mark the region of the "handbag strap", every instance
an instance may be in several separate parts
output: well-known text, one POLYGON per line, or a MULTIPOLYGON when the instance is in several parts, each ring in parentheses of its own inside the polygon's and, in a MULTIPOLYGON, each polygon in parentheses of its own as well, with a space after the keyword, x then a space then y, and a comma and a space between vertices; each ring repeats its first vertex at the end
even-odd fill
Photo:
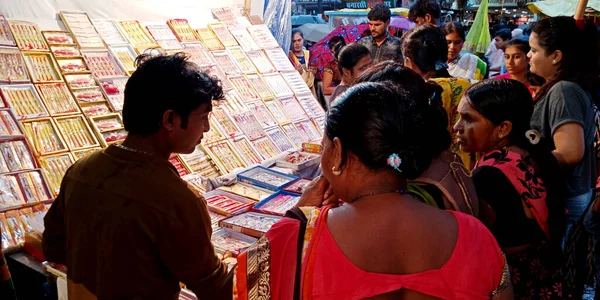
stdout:
POLYGON ((297 248, 296 271, 294 285, 294 300, 300 300, 301 277, 302 263, 302 255, 304 243, 304 239, 306 228, 308 221, 307 217, 301 209, 296 207, 286 212, 285 217, 291 218, 299 221, 300 223, 298 235, 297 248))

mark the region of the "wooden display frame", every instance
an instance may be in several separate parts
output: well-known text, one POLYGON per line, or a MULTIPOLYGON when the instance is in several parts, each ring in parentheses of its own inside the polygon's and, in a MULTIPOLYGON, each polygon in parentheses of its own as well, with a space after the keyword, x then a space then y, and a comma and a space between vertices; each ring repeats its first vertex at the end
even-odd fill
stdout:
POLYGON ((96 30, 103 40, 107 46, 128 44, 129 42, 114 20, 110 19, 91 19, 91 22, 96 30), (115 36, 109 36, 113 34, 115 36))
POLYGON ((88 74, 92 72, 83 57, 68 57, 70 58, 62 57, 58 57, 60 58, 56 58, 56 62, 60 71, 63 75, 76 74, 88 74), (68 62, 77 62, 76 65, 78 65, 83 68, 83 69, 72 71, 64 68, 66 67, 62 64, 66 64, 68 62))
POLYGON ((16 48, 4 47, 0 47, 0 82, 7 83, 27 83, 31 82, 31 78, 26 64, 23 56, 21 52, 16 48), (11 71, 4 67, 8 66, 7 65, 12 66, 11 71), (19 76, 18 79, 13 79, 15 73, 19 76))
POLYGON ((249 74, 256 73, 257 69, 241 47, 237 46, 235 47, 231 47, 226 50, 232 60, 236 65, 241 72, 245 74, 249 74))
POLYGON ((13 35, 7 20, 5 16, 2 14, 0 14, 0 46, 16 47, 17 45, 16 41, 13 35))
POLYGON ((98 82, 105 96, 113 111, 117 112, 121 112, 123 108, 124 102, 124 98, 125 86, 128 80, 128 77, 114 77, 110 78, 98 79, 98 82), (117 89, 119 93, 113 93, 112 89, 117 89), (111 91, 108 91, 110 87, 111 91))
POLYGON ((46 83, 59 82, 63 81, 63 78, 56 62, 53 56, 50 52, 23 52, 23 58, 24 60, 30 75, 30 77, 33 83, 46 83), (39 77, 38 70, 41 68, 47 68, 45 71, 52 73, 52 80, 41 80, 39 77), (45 62, 40 61, 33 64, 34 57, 44 57, 45 62), (37 63, 44 63, 47 65, 40 65, 37 63))
POLYGON ((220 22, 214 22, 208 24, 208 28, 212 30, 219 40, 224 47, 230 47, 239 46, 238 43, 233 35, 232 35, 224 24, 220 22))
POLYGON ((186 19, 171 19, 166 21, 168 26, 169 26, 176 37, 180 42, 198 41, 201 39, 196 32, 192 28, 189 23, 186 19))
POLYGON ((37 24, 27 21, 13 20, 9 20, 8 23, 18 48, 23 51, 49 51, 50 49, 43 36, 37 24), (26 29, 20 27, 23 26, 28 26, 29 28, 33 28, 33 35, 28 38, 22 37, 21 32, 26 29), (31 45, 26 46, 27 40, 36 43, 31 45), (33 40, 30 38, 34 38, 33 40))
POLYGON ((17 116, 17 120, 31 119, 50 116, 41 98, 33 84, 20 84, 18 85, 8 85, 0 86, 0 90, 5 103, 3 104, 10 106, 14 111, 17 116), (31 105, 21 103, 22 99, 16 99, 13 97, 27 98, 25 101, 29 102, 34 101, 37 107, 31 107, 31 105), (29 91, 29 93, 23 91, 25 90, 29 91))
POLYGON ((195 63, 200 67, 206 67, 215 65, 216 63, 213 58, 206 49, 202 43, 198 42, 194 42, 192 43, 182 43, 183 48, 182 51, 188 55, 191 61, 195 63))
POLYGON ((46 41, 46 43, 50 46, 76 46, 76 43, 74 38, 72 34, 68 31, 43 30, 45 31, 41 31, 42 35, 46 41), (55 39, 58 35, 68 36, 64 38, 68 39, 67 40, 66 42, 55 42, 51 39, 55 39))
POLYGON ((113 113, 105 115, 97 116, 93 116, 89 117, 92 126, 102 146, 103 147, 107 147, 111 144, 121 141, 126 137, 126 133, 124 127, 122 119, 121 114, 117 113, 113 113), (120 124, 120 128, 113 128, 104 130, 98 127, 98 122, 107 119, 117 119, 120 124), (110 141, 106 140, 105 134, 116 133, 120 134, 121 132, 125 132, 125 136, 121 139, 117 139, 110 141))
MULTIPOLYGON (((66 152, 69 150, 67 145, 52 118, 47 117, 45 118, 32 119, 24 120, 20 121, 24 129, 25 134, 28 139, 29 143, 32 147, 35 156, 41 156, 45 155, 56 154, 66 152), (52 151, 43 151, 39 145, 42 142, 38 140, 41 134, 40 132, 29 131, 28 125, 35 122, 42 122, 50 124, 52 132, 46 132, 42 134, 47 134, 53 135, 57 138, 54 140, 60 143, 59 149, 52 151)), ((33 128, 30 129, 33 130, 33 128)))
POLYGON ((260 98, 264 101, 275 99, 275 95, 271 90, 269 86, 264 80, 262 76, 256 73, 252 73, 254 74, 249 74, 245 75, 245 76, 247 80, 252 86, 260 98))
POLYGON ((50 115, 51 116, 62 116, 75 114, 82 113, 76 101, 68 87, 66 83, 61 82, 59 83, 52 83, 36 84, 35 86, 41 99, 50 115), (67 110, 69 106, 73 106, 72 110, 68 111, 57 111, 59 104, 55 104, 57 100, 56 93, 62 94, 63 98, 60 105, 63 105, 67 110), (48 86, 53 86, 54 91, 48 91, 44 88, 48 86), (47 94, 46 92, 52 92, 56 94, 53 95, 47 94))
POLYGON ((81 51, 84 58, 93 75, 98 79, 110 78, 115 77, 121 77, 126 75, 119 65, 116 60, 106 48, 102 50, 83 50, 81 51), (108 63, 112 66, 111 73, 106 73, 107 69, 100 70, 96 68, 95 64, 106 65, 104 64, 108 63), (92 61, 98 59, 101 58, 105 62, 100 62, 92 61))
POLYGON ((159 46, 156 42, 144 27, 136 20, 123 20, 116 22, 121 30, 129 41, 136 49, 149 48, 155 48, 159 46), (135 36, 131 35, 135 33, 135 36))
POLYGON ((82 49, 105 49, 106 46, 100 34, 96 30, 87 13, 83 12, 60 11, 59 15, 65 26, 72 34, 78 46, 82 49), (74 23, 73 16, 84 17, 78 21, 83 21, 81 28, 76 28, 74 23))
POLYGON ((195 30, 201 41, 205 47, 207 49, 210 51, 225 50, 225 48, 220 41, 214 32, 208 28, 200 28, 195 30))
POLYGON ((109 51, 111 52, 112 56, 117 62, 123 71, 124 70, 130 76, 136 69, 135 62, 138 55, 135 49, 129 45, 115 45, 113 46, 109 46, 109 51))
POLYGON ((224 140, 219 142, 214 143, 204 146, 205 150, 213 160, 220 168, 224 173, 229 173, 235 169, 240 168, 246 168, 247 166, 244 161, 237 152, 232 145, 228 140, 224 140), (237 164, 230 164, 230 162, 224 162, 224 158, 230 158, 220 153, 216 153, 212 150, 218 150, 215 148, 220 146, 225 146, 235 159, 237 164))
POLYGON ((64 176, 67 170, 75 161, 73 154, 69 153, 62 153, 60 154, 48 155, 40 157, 38 159, 42 172, 46 180, 51 193, 55 197, 57 197, 59 192, 61 183, 64 176), (59 161, 58 160, 62 161, 67 160, 66 164, 62 162, 56 164, 52 167, 50 162, 55 160, 59 161), (59 167, 64 167, 67 166, 64 170, 59 170, 55 168, 59 167), (56 175, 56 172, 60 172, 62 175, 56 175))
POLYGON ((231 143, 240 156, 245 162, 249 166, 259 164, 266 159, 262 156, 246 136, 240 136, 230 140, 231 143), (245 147, 252 153, 246 153, 248 152, 241 148, 245 147), (249 157, 248 154, 255 156, 253 157, 249 157))
POLYGON ((83 115, 79 114, 79 115, 56 117, 54 119, 60 132, 65 140, 70 151, 85 150, 83 149, 94 148, 101 146, 96 136, 92 131, 88 123, 83 115), (71 139, 66 135, 66 129, 71 130, 76 129, 81 130, 85 130, 89 138, 91 143, 84 146, 79 146, 74 145, 72 141, 68 141, 71 139), (67 128, 60 122, 70 119, 77 119, 77 121, 82 128, 67 128))

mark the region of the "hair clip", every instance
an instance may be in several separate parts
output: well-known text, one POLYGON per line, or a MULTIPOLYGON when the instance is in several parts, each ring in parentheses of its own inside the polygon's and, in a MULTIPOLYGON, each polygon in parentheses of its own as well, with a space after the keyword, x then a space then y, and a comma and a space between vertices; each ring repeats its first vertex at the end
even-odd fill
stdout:
POLYGON ((529 129, 531 130, 526 131, 525 135, 529 141, 532 145, 535 145, 539 143, 541 139, 541 133, 534 129, 529 129))
POLYGON ((429 98, 428 101, 429 106, 431 106, 433 101, 435 98, 437 94, 437 93, 438 92, 434 91, 429 98))
POLYGON ((435 70, 438 71, 439 71, 445 68, 447 69, 449 67, 447 63, 441 60, 438 60, 435 64, 435 70))
POLYGON ((402 159, 395 153, 394 153, 390 155, 387 160, 387 164, 399 172, 403 172, 400 169, 400 167, 402 163, 402 159))

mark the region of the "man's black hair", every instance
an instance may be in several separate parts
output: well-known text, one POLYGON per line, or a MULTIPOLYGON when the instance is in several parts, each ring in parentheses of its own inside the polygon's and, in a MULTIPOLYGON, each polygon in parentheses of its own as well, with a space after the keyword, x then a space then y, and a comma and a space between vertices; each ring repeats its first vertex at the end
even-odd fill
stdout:
POLYGON ((126 84, 124 95, 123 120, 126 130, 131 134, 149 136, 159 132, 164 113, 168 110, 172 110, 179 114, 183 120, 182 127, 186 128, 190 113, 203 104, 210 104, 212 100, 219 100, 223 98, 223 92, 220 81, 215 77, 211 77, 205 73, 201 72, 197 65, 189 61, 186 55, 182 53, 168 55, 151 56, 143 53, 136 59, 137 69, 126 84))
POLYGON ((418 0, 410 7, 408 15, 408 19, 415 23, 417 17, 425 18, 428 13, 434 20, 439 20, 441 16, 441 8, 438 1, 432 0, 418 0))
POLYGON ((368 19, 371 21, 381 21, 386 22, 390 20, 391 18, 391 12, 389 8, 386 5, 382 4, 378 4, 371 8, 371 9, 368 14, 368 19))
POLYGON ((512 39, 512 34, 510 30, 508 29, 500 29, 502 30, 498 30, 495 34, 494 37, 498 36, 499 37, 503 40, 508 40, 512 39))

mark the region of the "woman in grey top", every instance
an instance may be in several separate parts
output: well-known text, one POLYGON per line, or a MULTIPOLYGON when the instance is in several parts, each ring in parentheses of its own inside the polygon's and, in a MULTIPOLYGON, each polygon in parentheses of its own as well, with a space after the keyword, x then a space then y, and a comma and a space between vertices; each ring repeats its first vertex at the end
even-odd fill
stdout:
POLYGON ((591 96, 595 94, 594 82, 597 78, 598 70, 595 45, 583 45, 588 42, 596 40, 585 37, 578 28, 575 20, 570 17, 553 17, 537 22, 529 39, 531 50, 528 55, 533 73, 545 78, 546 83, 537 94, 530 127, 537 132, 529 132, 529 136, 533 141, 540 137, 542 145, 552 151, 562 170, 568 185, 566 204, 569 216, 567 230, 580 218, 591 199, 592 192, 596 179, 596 158, 593 147, 595 130, 593 102, 591 96))

